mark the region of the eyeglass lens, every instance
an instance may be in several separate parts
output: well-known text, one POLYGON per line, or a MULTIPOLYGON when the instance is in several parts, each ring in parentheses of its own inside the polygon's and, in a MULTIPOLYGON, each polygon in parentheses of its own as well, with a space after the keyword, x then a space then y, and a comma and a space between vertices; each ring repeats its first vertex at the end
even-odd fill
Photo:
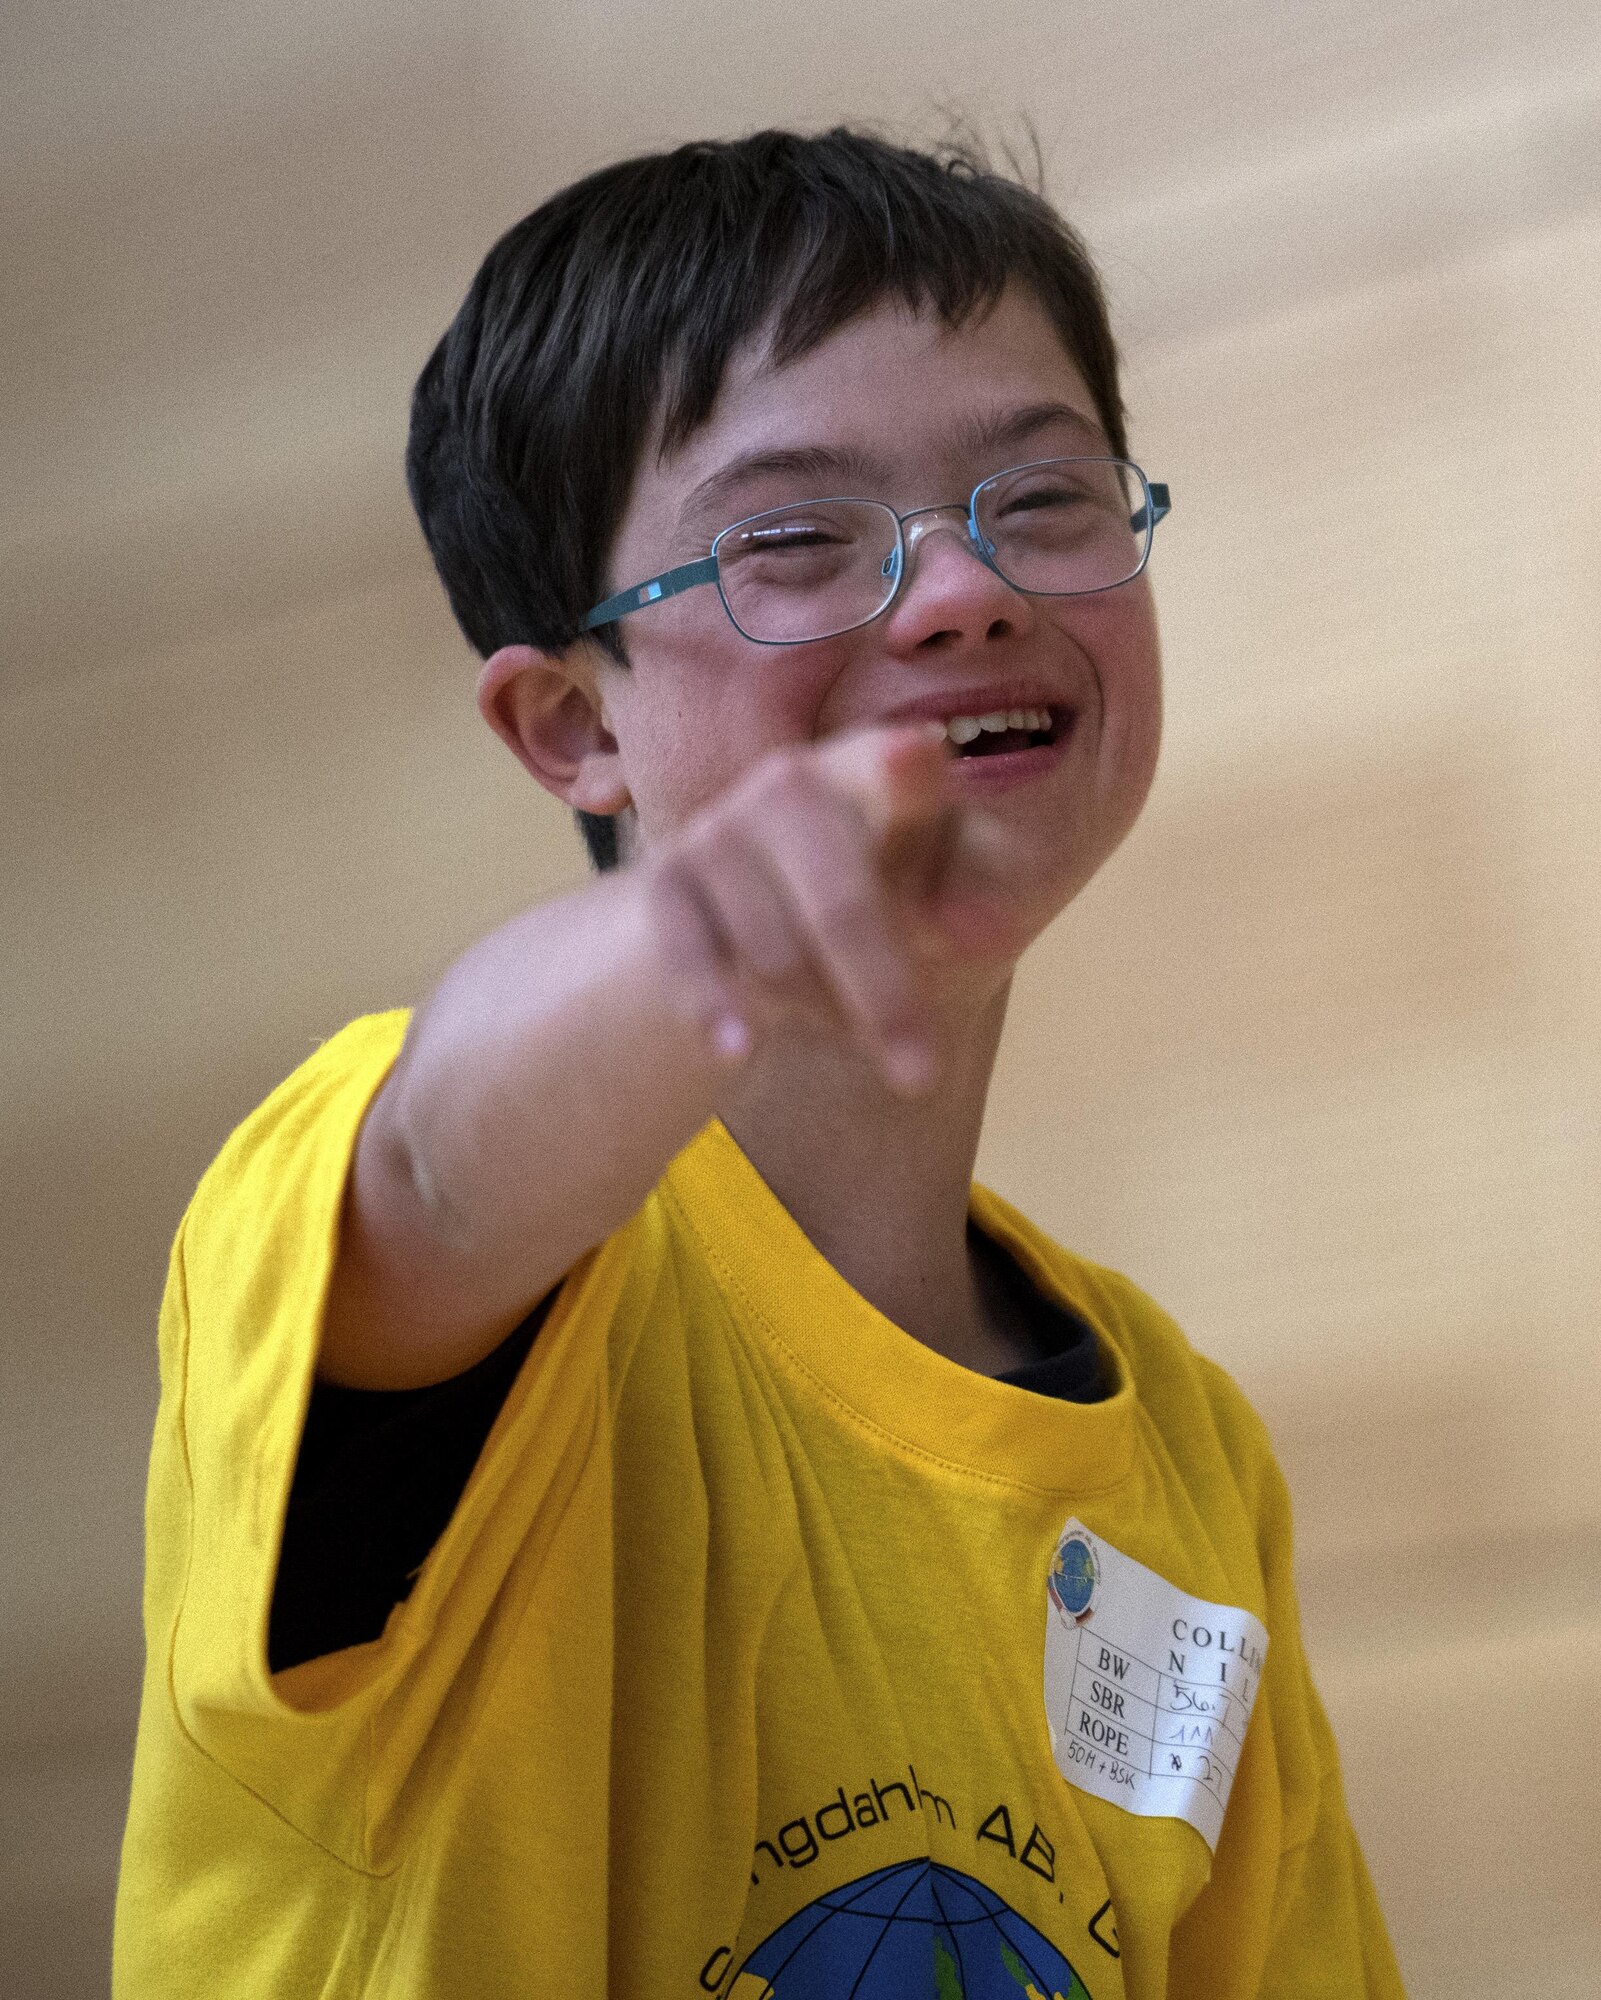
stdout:
MULTIPOLYGON (((870 621, 889 604, 899 579, 897 517, 886 504, 856 500, 827 500, 769 511, 726 531, 716 545, 722 593, 734 622, 749 638, 768 643, 798 643, 832 636, 870 621)), ((1149 515, 1139 473, 1122 461, 1065 458, 1002 473, 979 488, 975 512, 989 560, 1005 579, 1023 592, 1044 595, 1082 594, 1112 588, 1138 573, 1149 545, 1149 515)))

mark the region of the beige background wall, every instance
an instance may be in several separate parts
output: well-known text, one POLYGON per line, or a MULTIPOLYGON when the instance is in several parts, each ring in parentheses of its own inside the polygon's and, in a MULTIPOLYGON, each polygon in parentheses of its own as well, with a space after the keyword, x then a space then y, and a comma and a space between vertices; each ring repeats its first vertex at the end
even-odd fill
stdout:
POLYGON ((1601 35, 1590 6, 1190 0, 1142 9, 889 0, 553 8, 336 0, 110 10, 15 0, 0 25, 0 381, 0 1231, 0 1990, 18 1997, 98 1994, 138 1672, 139 1510, 164 1250, 189 1188, 232 1121, 352 1011, 413 997, 469 936, 582 872, 570 830, 476 722, 469 671, 406 514, 400 466, 408 383, 492 236, 555 185, 621 151, 692 134, 855 115, 935 132, 944 102, 1004 133, 1032 113, 1060 196, 1103 254, 1125 342, 1137 452, 1177 496, 1156 557, 1171 680, 1166 766, 1143 826, 1021 977, 981 1170, 1075 1246, 1133 1272, 1244 1382, 1269 1418, 1297 1496, 1309 1644, 1342 1739, 1354 1808, 1414 1995, 1590 1996, 1601 1986, 1601 1479, 1601 898, 1601 359, 1601 35))

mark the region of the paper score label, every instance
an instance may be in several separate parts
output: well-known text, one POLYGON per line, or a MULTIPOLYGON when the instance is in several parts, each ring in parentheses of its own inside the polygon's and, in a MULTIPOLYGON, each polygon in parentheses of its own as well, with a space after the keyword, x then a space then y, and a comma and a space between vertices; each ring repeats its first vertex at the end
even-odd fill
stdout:
POLYGON ((1215 1849, 1268 1646, 1267 1630, 1250 1612, 1189 1596, 1072 1519, 1062 1532, 1048 1576, 1043 1692, 1056 1765, 1070 1784, 1138 1815, 1183 1818, 1215 1849))

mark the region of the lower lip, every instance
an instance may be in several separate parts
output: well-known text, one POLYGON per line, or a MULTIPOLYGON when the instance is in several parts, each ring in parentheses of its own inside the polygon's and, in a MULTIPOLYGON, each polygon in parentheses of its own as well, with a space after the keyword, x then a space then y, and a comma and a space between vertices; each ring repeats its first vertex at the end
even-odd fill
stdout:
POLYGON ((1073 739, 1076 728, 1076 715, 1066 719, 1058 728, 1051 742, 1022 750, 952 758, 952 766, 963 786, 985 792, 1001 791, 1030 781, 1044 774, 1061 761, 1073 739))

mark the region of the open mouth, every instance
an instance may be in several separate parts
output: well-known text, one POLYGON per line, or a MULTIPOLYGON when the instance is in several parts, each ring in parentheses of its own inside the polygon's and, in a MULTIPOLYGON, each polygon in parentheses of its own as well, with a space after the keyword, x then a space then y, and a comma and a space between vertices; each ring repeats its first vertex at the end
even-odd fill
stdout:
POLYGON ((945 731, 959 758, 990 757, 1039 748, 1054 743, 1069 721, 1067 713, 1045 708, 1028 708, 948 718, 945 731))

